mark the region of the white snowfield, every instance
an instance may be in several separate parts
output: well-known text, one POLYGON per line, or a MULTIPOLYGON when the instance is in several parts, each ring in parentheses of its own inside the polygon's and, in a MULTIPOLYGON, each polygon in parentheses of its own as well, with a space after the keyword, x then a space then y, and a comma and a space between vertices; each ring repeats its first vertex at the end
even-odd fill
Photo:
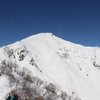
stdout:
MULTIPOLYGON (((22 40, 7 46, 0 48, 0 63, 4 60, 10 61, 14 62, 19 65, 20 69, 24 67, 26 67, 31 70, 33 75, 38 77, 43 80, 46 81, 56 84, 63 90, 70 94, 70 93, 75 92, 76 95, 82 100, 100 100, 100 54, 100 48, 98 47, 85 47, 81 45, 72 43, 59 38, 55 36, 51 33, 42 33, 34 35, 22 40), (9 55, 7 54, 5 48, 8 49, 13 50, 14 56, 16 57, 11 56, 7 56, 9 55), (20 51, 23 51, 24 59, 20 61, 18 53, 22 52, 20 51), (34 66, 32 66, 29 62, 32 58, 34 61, 34 66)), ((6 77, 4 76, 0 76, 0 100, 6 100, 4 99, 5 95, 14 87, 8 87, 8 81, 6 77)))

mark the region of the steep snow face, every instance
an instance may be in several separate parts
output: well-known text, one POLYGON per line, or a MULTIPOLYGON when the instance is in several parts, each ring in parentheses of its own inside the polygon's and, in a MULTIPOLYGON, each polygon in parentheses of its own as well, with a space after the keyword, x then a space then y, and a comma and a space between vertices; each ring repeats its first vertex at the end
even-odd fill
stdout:
MULTIPOLYGON (((33 75, 38 77, 42 79, 43 80, 57 84, 60 88, 70 94, 71 92, 75 92, 77 96, 83 100, 99 100, 100 98, 100 77, 99 79, 100 73, 100 69, 99 71, 100 65, 100 48, 96 47, 95 48, 91 47, 85 47, 81 45, 75 44, 61 39, 55 36, 51 33, 39 33, 41 34, 34 35, 13 44, 0 48, 0 62, 2 62, 4 60, 11 61, 19 65, 20 69, 24 67, 26 67, 31 70, 33 75)), ((1 86, 3 87, 5 86, 7 88, 4 84, 0 83, 0 88, 1 86)), ((6 81, 5 80, 5 78, 1 77, 0 80, 6 81)), ((3 91, 4 94, 8 93, 3 91)), ((0 92, 1 95, 3 93, 1 92, 0 92)))

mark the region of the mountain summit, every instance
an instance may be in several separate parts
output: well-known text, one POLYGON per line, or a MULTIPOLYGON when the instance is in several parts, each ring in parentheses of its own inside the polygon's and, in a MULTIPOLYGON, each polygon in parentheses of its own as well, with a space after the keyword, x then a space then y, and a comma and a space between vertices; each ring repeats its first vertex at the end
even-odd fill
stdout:
MULTIPOLYGON (((9 82, 9 77, 7 76, 14 77, 16 81, 17 78, 18 80, 21 71, 26 68, 29 70, 32 75, 48 83, 50 83, 54 84, 58 87, 63 91, 64 91, 70 95, 73 94, 82 100, 99 100, 100 98, 100 69, 100 48, 98 47, 87 47, 77 44, 72 43, 59 38, 55 36, 51 33, 39 33, 41 34, 34 35, 22 40, 10 45, 0 48, 0 72, 0 95, 1 93, 0 99, 3 100, 8 93, 14 89, 15 89, 15 83, 11 86, 7 84, 12 83, 13 79, 12 81, 9 82), (7 74, 9 70, 9 68, 12 69, 12 74, 7 74)), ((69 100, 67 99, 60 99, 61 100, 69 100)), ((58 99, 56 99, 56 100, 60 100, 58 99)))

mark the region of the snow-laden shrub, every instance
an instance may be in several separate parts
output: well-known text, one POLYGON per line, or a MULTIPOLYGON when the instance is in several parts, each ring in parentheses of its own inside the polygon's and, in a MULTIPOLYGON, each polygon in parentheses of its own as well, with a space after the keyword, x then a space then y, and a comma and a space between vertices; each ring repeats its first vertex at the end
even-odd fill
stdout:
POLYGON ((18 68, 18 66, 14 63, 6 61, 2 61, 2 63, 0 67, 0 73, 2 73, 2 75, 6 75, 9 80, 9 87, 14 87, 10 92, 10 94, 14 95, 13 94, 15 93, 19 95, 19 100, 27 100, 25 99, 30 100, 79 100, 79 98, 77 97, 72 96, 74 95, 69 95, 65 92, 61 91, 56 84, 44 82, 44 81, 37 77, 33 76, 32 75, 30 70, 26 68, 23 68, 23 69, 19 71, 18 68), (59 90, 59 94, 58 92, 59 90))

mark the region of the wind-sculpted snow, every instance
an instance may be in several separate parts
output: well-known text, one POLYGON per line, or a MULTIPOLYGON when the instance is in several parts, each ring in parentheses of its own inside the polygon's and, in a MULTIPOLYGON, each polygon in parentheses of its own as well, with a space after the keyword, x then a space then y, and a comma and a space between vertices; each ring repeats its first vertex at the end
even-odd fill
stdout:
MULTIPOLYGON (((56 84, 57 87, 62 90, 66 92, 67 94, 72 95, 73 92, 75 96, 82 100, 99 100, 100 98, 100 79, 99 81, 100 72, 99 67, 100 69, 100 48, 98 47, 85 47, 81 45, 72 43, 61 39, 55 36, 51 33, 39 33, 41 34, 34 35, 22 40, 10 45, 0 48, 0 60, 1 66, 2 68, 2 63, 7 65, 7 62, 11 62, 10 65, 15 68, 15 64, 17 67, 17 69, 16 69, 18 73, 24 69, 22 68, 27 68, 30 72, 31 70, 32 75, 37 77, 43 81, 44 82, 45 81, 49 83, 56 84)), ((0 87, 2 87, 0 93, 1 94, 3 94, 1 100, 4 100, 3 97, 4 96, 8 94, 11 90, 13 91, 14 87, 13 89, 14 85, 12 88, 4 84, 1 84, 0 82, 0 87), (8 91, 5 92, 6 88, 8 88, 8 91)), ((0 80, 6 80, 6 75, 5 77, 2 73, 1 76, 0 80)), ((13 75, 17 77, 19 76, 15 73, 17 72, 13 72, 13 75)), ((68 100, 66 99, 60 99, 63 100, 68 100)), ((5 71, 7 72, 7 68, 5 71)), ((9 83, 8 78, 7 81, 9 83)))

